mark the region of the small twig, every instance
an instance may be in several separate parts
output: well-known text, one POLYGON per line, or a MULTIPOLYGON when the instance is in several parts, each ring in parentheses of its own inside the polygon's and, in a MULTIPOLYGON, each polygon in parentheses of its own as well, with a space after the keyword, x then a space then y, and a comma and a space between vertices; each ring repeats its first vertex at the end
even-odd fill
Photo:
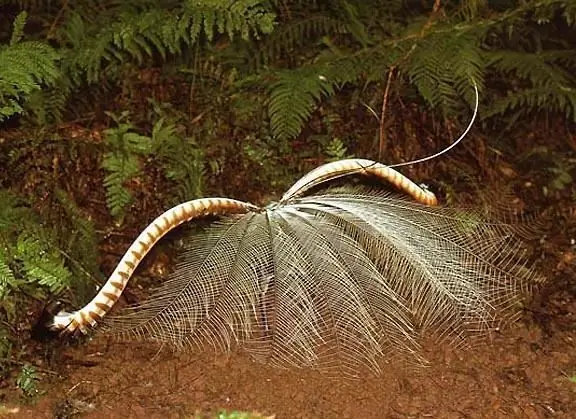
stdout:
POLYGON ((54 33, 56 29, 56 26, 63 14, 66 9, 68 9, 68 0, 63 0, 62 5, 62 6, 58 12, 51 25, 47 33, 46 38, 49 39, 53 39, 54 37, 54 33))
POLYGON ((82 384, 92 384, 92 381, 82 380, 74 385, 68 390, 67 390, 66 394, 70 394, 72 392, 78 387, 82 384))
POLYGON ((389 97, 390 85, 396 68, 394 65, 389 68, 388 75, 386 85, 384 90, 380 120, 379 144, 378 155, 378 159, 380 162, 384 153, 386 142, 386 129, 385 118, 387 105, 389 97))
POLYGON ((435 17, 439 10, 441 5, 441 0, 435 0, 432 11, 426 23, 423 27, 420 33, 420 36, 423 37, 425 33, 431 26, 433 22, 435 17))
MULTIPOLYGON (((386 125, 385 120, 386 110, 389 98, 390 88, 394 73, 396 69, 400 64, 408 59, 415 50, 417 45, 415 42, 408 51, 393 64, 389 67, 387 80, 383 95, 381 114, 380 116, 379 137, 378 160, 381 160, 385 150, 386 142, 386 125)), ((441 7, 441 0, 435 0, 432 11, 429 16, 427 21, 422 28, 416 38, 420 39, 424 37, 428 29, 432 26, 434 19, 441 7)))

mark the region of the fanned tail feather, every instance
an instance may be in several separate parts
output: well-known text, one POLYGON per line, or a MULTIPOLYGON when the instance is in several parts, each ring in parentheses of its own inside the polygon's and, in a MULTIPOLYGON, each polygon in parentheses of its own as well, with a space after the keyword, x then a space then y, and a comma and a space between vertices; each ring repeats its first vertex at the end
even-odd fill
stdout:
POLYGON ((342 368, 351 373, 361 364, 378 371, 381 360, 387 355, 404 354, 419 361, 418 340, 424 333, 455 342, 489 331, 517 312, 534 276, 525 265, 521 247, 511 225, 492 222, 473 212, 426 206, 392 195, 361 188, 357 189, 330 190, 323 194, 295 199, 262 211, 232 216, 191 238, 176 267, 167 280, 140 306, 126 308, 104 320, 111 331, 172 343, 178 347, 210 345, 221 351, 240 344, 258 359, 283 367, 342 368))

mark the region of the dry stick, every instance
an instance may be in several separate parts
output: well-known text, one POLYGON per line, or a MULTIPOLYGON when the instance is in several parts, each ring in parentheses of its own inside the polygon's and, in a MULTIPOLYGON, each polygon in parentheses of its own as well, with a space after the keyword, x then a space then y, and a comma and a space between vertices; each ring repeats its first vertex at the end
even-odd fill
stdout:
MULTIPOLYGON (((391 65, 388 71, 388 75, 386 85, 383 94, 381 113, 379 120, 380 121, 379 128, 379 137, 378 160, 381 161, 383 156, 386 143, 386 131, 385 116, 389 97, 391 82, 397 67, 403 62, 408 59, 415 49, 416 47, 416 42, 402 57, 400 57, 395 63, 391 65)), ((441 0, 435 0, 432 11, 426 23, 421 30, 417 39, 423 38, 426 32, 431 26, 435 17, 439 10, 441 5, 441 0)))
POLYGON ((380 119, 379 147, 378 154, 378 160, 382 162, 382 159, 386 143, 386 129, 384 117, 386 114, 386 109, 388 101, 390 87, 394 72, 396 68, 393 64, 388 71, 388 76, 387 81, 384 92, 380 119))
POLYGON ((54 33, 56 29, 56 26, 63 14, 66 9, 68 9, 68 0, 65 0, 62 2, 62 6, 58 12, 51 25, 47 33, 46 38, 49 39, 53 39, 54 37, 54 33))

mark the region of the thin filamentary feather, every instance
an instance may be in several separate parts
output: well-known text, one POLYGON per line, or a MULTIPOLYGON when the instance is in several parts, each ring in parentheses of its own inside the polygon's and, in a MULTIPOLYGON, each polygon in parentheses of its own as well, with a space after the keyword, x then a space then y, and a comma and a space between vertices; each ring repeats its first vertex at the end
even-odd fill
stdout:
POLYGON ((279 366, 314 366, 322 368, 342 367, 350 371, 362 364, 377 371, 383 355, 405 353, 418 359, 418 340, 424 335, 432 334, 439 338, 458 342, 470 336, 486 333, 516 312, 533 275, 523 264, 521 248, 512 226, 481 219, 478 214, 422 205, 395 195, 364 188, 331 189, 318 195, 293 199, 258 212, 252 212, 227 218, 191 239, 179 262, 167 281, 139 306, 126 308, 104 320, 112 331, 172 343, 178 347, 209 345, 224 351, 240 343, 258 359, 279 366))

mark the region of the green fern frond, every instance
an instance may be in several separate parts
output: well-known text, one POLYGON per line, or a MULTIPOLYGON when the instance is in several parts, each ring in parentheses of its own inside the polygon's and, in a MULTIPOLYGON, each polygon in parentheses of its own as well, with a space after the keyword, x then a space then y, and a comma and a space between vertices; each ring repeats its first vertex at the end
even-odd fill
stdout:
POLYGON ((9 265, 10 261, 7 252, 0 248, 0 301, 2 301, 7 295, 10 289, 14 287, 16 280, 14 273, 9 265))
POLYGON ((553 66, 546 62, 543 56, 537 53, 528 53, 513 51, 499 51, 491 53, 487 53, 487 64, 503 75, 513 75, 528 81, 534 86, 539 86, 543 88, 555 88, 561 86, 568 86, 574 77, 557 66, 553 66))
POLYGON ((232 39, 238 34, 242 39, 247 40, 252 36, 258 37, 260 33, 270 33, 274 27, 275 15, 266 9, 266 1, 258 0, 186 0, 183 8, 184 14, 183 18, 190 21, 190 40, 194 43, 202 33, 211 41, 217 33, 226 34, 232 39))
POLYGON ((13 25, 13 30, 9 45, 14 46, 22 40, 24 33, 24 27, 26 23, 28 15, 26 11, 22 11, 15 19, 13 25))
POLYGON ((569 63, 573 58, 569 58, 557 51, 546 54, 517 52, 513 51, 486 52, 488 64, 498 74, 508 78, 513 77, 518 81, 515 88, 511 87, 506 96, 497 98, 488 111, 484 113, 483 118, 487 118, 517 110, 524 114, 543 108, 563 114, 569 119, 576 120, 576 78, 571 73, 555 63, 569 63))
POLYGON ((189 0, 176 7, 158 7, 136 12, 131 9, 110 10, 96 18, 101 24, 87 21, 93 16, 88 17, 79 11, 72 12, 63 31, 62 37, 72 46, 67 56, 70 72, 78 83, 83 79, 77 75, 82 73, 89 83, 97 82, 102 75, 119 64, 130 62, 141 64, 158 53, 165 59, 167 53, 180 54, 184 45, 191 46, 203 39, 210 41, 220 34, 247 39, 271 32, 274 26, 275 16, 265 8, 266 2, 261 0, 211 0, 195 1, 189 0))
MULTIPOLYGON (((72 275, 65 262, 66 262, 57 239, 60 235, 38 219, 37 214, 30 209, 23 200, 7 190, 0 190, 0 294, 5 296, 12 290, 34 283, 47 288, 54 293, 59 293, 70 286, 72 275)), ((41 288, 37 287, 33 293, 39 297, 42 293, 41 288)))
POLYGON ((474 102, 471 86, 473 82, 481 85, 483 77, 484 62, 480 47, 481 38, 478 32, 456 32, 452 34, 433 35, 425 37, 414 44, 414 49, 407 60, 402 62, 400 68, 408 76, 409 82, 415 86, 421 96, 431 108, 441 110, 445 116, 453 114, 458 107, 462 95, 467 98, 469 104, 474 102))
POLYGON ((545 108, 549 111, 565 115, 567 119, 570 119, 576 122, 576 89, 572 88, 568 88, 558 91, 552 96, 549 89, 540 87, 536 88, 524 89, 517 92, 511 92, 506 96, 495 100, 487 111, 483 114, 483 118, 489 118, 498 115, 503 115, 510 112, 514 112, 520 115, 525 115, 538 110, 545 108))
POLYGON ((133 126, 128 123, 120 123, 118 127, 105 130, 106 143, 110 151, 105 154, 103 159, 102 166, 108 173, 105 178, 104 185, 106 189, 107 203, 109 209, 113 217, 120 218, 124 213, 128 206, 132 201, 132 193, 126 188, 125 183, 137 176, 140 172, 141 164, 140 156, 148 154, 151 150, 151 138, 133 132, 133 126))
POLYGON ((275 137, 282 140, 296 137, 300 132, 305 121, 310 117, 318 101, 325 95, 329 95, 334 92, 333 81, 329 81, 315 68, 304 68, 276 73, 277 79, 270 87, 270 101, 268 106, 272 132, 275 137))
POLYGON ((31 94, 45 86, 53 85, 60 75, 57 64, 60 59, 58 52, 45 43, 34 41, 21 41, 27 13, 23 12, 15 19, 14 28, 10 44, 0 47, 0 121, 23 112, 23 105, 31 94))
POLYGON ((204 154, 191 139, 179 134, 175 124, 162 117, 155 124, 153 128, 152 139, 154 146, 154 154, 156 158, 160 160, 163 167, 166 178, 174 182, 177 188, 177 197, 179 202, 198 198, 203 195, 203 179, 205 171, 204 164, 204 154))
POLYGON ((23 270, 29 282, 36 282, 41 285, 48 287, 51 292, 55 293, 59 293, 69 286, 71 281, 71 272, 65 267, 61 254, 42 237, 28 232, 24 232, 18 237, 16 245, 20 259, 21 258, 23 270))
POLYGON ((113 217, 117 218, 124 214, 125 210, 132 201, 132 194, 126 189, 125 182, 135 176, 139 171, 139 162, 137 158, 133 156, 119 156, 112 153, 107 153, 104 157, 102 166, 106 171, 111 172, 105 177, 104 184, 106 189, 107 205, 113 217))

